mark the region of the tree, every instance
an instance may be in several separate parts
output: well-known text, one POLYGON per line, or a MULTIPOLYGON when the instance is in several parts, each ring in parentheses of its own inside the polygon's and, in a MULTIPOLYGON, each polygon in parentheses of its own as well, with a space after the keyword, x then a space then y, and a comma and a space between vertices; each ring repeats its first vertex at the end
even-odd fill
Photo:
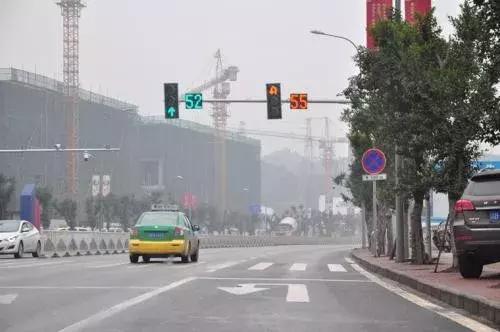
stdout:
POLYGON ((479 49, 482 63, 487 67, 490 79, 494 84, 498 83, 500 76, 500 6, 498 1, 490 0, 473 0, 472 2, 468 0, 464 3, 473 9, 473 14, 478 17, 479 28, 478 32, 480 33, 478 40, 480 48, 479 49))
POLYGON ((76 224, 76 220, 77 204, 74 200, 70 199, 66 198, 68 199, 65 199, 61 202, 54 205, 58 214, 65 219, 68 225, 72 230, 75 228, 76 224))
POLYGON ((432 13, 419 19, 415 25, 403 22, 397 14, 387 21, 378 22, 372 31, 378 46, 378 50, 359 50, 355 60, 360 70, 359 74, 351 79, 349 86, 344 92, 345 96, 351 100, 351 107, 344 112, 344 119, 349 123, 351 136, 364 138, 365 142, 374 146, 384 146, 388 154, 394 154, 396 145, 405 162, 405 168, 401 175, 401 187, 393 189, 407 192, 415 202, 411 220, 411 236, 412 260, 419 265, 425 261, 421 219, 424 197, 432 186, 431 175, 431 163, 430 159, 437 125, 441 119, 432 106, 436 101, 431 78, 439 66, 439 60, 445 49, 445 42, 440 36, 440 30, 432 13))
POLYGON ((5 219, 8 217, 7 212, 7 208, 12 198, 12 196, 15 190, 15 179, 11 177, 7 177, 0 173, 0 219, 5 219))
POLYGON ((130 221, 133 216, 133 208, 134 200, 132 196, 124 195, 116 198, 115 211, 115 215, 117 216, 120 223, 123 229, 126 230, 130 227, 130 221))
POLYGON ((86 199, 85 205, 85 209, 87 217, 88 226, 93 230, 96 229, 98 220, 98 208, 96 200, 92 197, 90 197, 86 199))
POLYGON ((42 208, 41 219, 42 224, 44 229, 49 229, 50 225, 50 221, 52 217, 53 211, 53 198, 52 189, 48 187, 38 187, 36 190, 36 195, 39 201, 42 208))
MULTIPOLYGON (((460 198, 467 184, 467 179, 476 171, 473 167, 473 163, 482 153, 480 143, 486 141, 495 142, 499 128, 492 120, 499 117, 498 105, 496 101, 494 85, 491 79, 490 68, 484 66, 479 41, 483 35, 481 18, 477 14, 470 1, 465 1, 461 8, 460 16, 451 19, 455 31, 448 42, 447 57, 440 60, 440 67, 436 72, 433 81, 436 86, 433 90, 437 93, 433 111, 441 114, 442 119, 440 128, 436 131, 436 138, 434 146, 434 185, 437 191, 447 193, 449 201, 449 220, 453 226, 454 208, 455 202, 460 198)), ((459 264, 456 255, 454 265, 459 264)), ((454 243, 452 242, 453 253, 455 253, 454 243)))

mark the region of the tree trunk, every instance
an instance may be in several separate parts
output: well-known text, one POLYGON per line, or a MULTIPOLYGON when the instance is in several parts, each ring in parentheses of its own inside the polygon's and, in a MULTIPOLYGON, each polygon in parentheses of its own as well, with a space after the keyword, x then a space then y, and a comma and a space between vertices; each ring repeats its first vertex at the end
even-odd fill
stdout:
POLYGON ((422 222, 421 218, 423 205, 423 195, 417 194, 419 195, 415 195, 414 206, 411 216, 411 244, 412 252, 411 254, 413 263, 418 264, 425 264, 424 246, 422 228, 422 222))
POLYGON ((366 226, 367 232, 368 248, 372 248, 372 239, 373 225, 373 221, 372 214, 367 211, 366 214, 366 226))
POLYGON ((388 244, 387 249, 388 247, 387 252, 390 253, 393 251, 394 240, 393 236, 392 221, 392 216, 389 215, 388 217, 386 214, 386 224, 387 240, 388 244))

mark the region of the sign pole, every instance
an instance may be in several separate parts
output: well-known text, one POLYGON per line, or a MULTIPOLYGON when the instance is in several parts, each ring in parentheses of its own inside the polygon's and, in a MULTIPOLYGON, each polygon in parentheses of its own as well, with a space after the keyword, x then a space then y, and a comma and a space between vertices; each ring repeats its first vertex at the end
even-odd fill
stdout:
POLYGON ((367 248, 366 247, 366 208, 364 200, 363 199, 362 206, 362 213, 361 224, 362 222, 361 228, 362 246, 363 249, 367 248))
POLYGON ((376 185, 377 181, 372 181, 373 193, 373 208, 372 206, 373 214, 373 236, 372 240, 374 251, 374 255, 378 257, 378 226, 377 205, 377 195, 376 193, 377 187, 376 185))

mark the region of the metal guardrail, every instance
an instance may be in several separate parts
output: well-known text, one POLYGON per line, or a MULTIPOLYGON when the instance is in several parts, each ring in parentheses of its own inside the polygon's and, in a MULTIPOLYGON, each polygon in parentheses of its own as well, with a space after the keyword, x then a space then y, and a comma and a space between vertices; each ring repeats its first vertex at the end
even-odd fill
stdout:
POLYGON ((74 231, 44 231, 42 235, 42 252, 44 256, 49 257, 71 256, 78 255, 93 255, 106 254, 123 253, 128 250, 129 234, 127 233, 88 232, 74 231))
MULTIPOLYGON (((128 251, 129 233, 86 232, 76 231, 44 231, 42 235, 42 252, 45 257, 56 257, 67 256, 111 254, 124 253, 128 251)), ((278 236, 250 236, 228 235, 221 235, 219 236, 204 236, 200 237, 201 248, 220 248, 243 247, 257 247, 287 245, 318 245, 341 244, 350 244, 356 241, 351 237, 340 238, 318 237, 278 236)))

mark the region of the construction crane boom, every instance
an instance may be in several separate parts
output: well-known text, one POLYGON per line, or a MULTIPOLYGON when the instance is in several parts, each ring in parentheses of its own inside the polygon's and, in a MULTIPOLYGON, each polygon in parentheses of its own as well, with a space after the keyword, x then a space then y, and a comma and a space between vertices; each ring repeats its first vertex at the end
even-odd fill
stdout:
POLYGON ((236 81, 237 77, 237 74, 239 71, 238 67, 234 66, 230 66, 224 69, 223 69, 222 73, 220 77, 216 77, 206 82, 195 88, 188 91, 188 93, 196 93, 204 91, 208 89, 226 81, 236 81))

